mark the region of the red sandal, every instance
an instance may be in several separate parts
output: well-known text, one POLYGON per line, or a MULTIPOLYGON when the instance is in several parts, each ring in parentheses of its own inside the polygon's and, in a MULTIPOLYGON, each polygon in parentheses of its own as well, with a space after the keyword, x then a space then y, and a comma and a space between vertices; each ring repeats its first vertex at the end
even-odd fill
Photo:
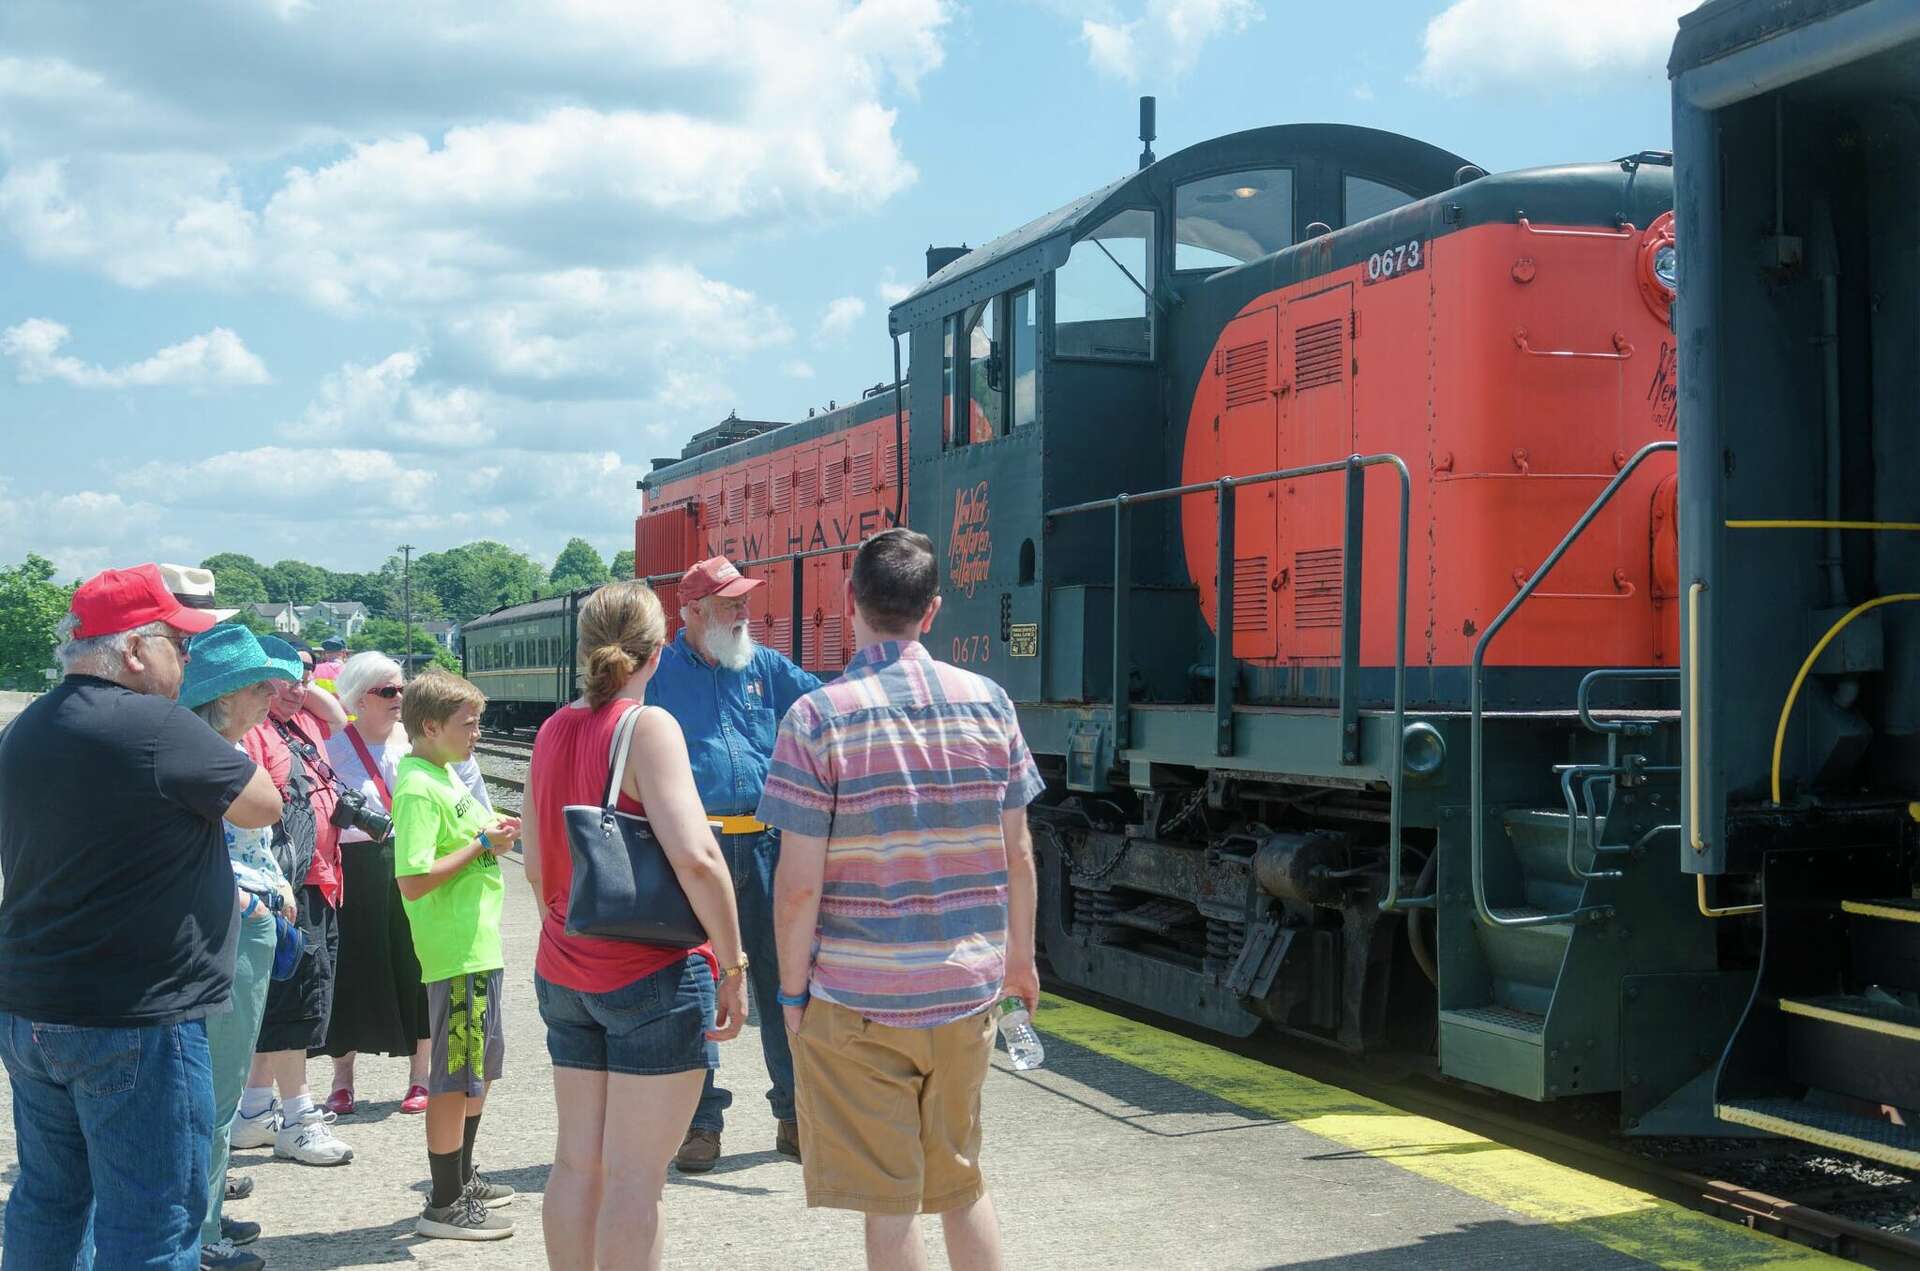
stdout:
POLYGON ((323 1103, 324 1110, 333 1113, 337 1116, 348 1116, 354 1112, 355 1102, 353 1090, 349 1087, 342 1087, 334 1091, 323 1103))
POLYGON ((423 1113, 428 1108, 429 1093, 426 1087, 418 1084, 410 1086, 400 1105, 400 1111, 409 1114, 423 1113))

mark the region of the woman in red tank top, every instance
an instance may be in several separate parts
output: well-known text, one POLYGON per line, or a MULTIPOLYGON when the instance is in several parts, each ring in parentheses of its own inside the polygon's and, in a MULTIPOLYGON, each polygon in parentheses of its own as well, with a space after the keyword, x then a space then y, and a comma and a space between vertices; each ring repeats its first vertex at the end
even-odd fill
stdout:
POLYGON ((556 1156, 542 1206, 548 1254, 553 1265, 596 1265, 596 1249, 642 1251, 644 1267, 659 1267, 663 1240, 659 1208, 667 1167, 687 1130, 708 1070, 718 1065, 717 1042, 737 1036, 746 1016, 742 943, 730 875, 700 804, 679 725, 665 711, 642 705, 666 632, 658 597, 641 581, 621 581, 604 586, 584 603, 578 616, 579 656, 586 673, 584 697, 553 714, 538 733, 529 774, 522 830, 527 874, 542 911, 535 988, 552 1058, 559 1126, 556 1156), (562 810, 569 805, 597 805, 606 787, 612 738, 629 711, 641 711, 620 785, 619 808, 646 815, 711 942, 684 950, 566 933, 573 870, 562 810))

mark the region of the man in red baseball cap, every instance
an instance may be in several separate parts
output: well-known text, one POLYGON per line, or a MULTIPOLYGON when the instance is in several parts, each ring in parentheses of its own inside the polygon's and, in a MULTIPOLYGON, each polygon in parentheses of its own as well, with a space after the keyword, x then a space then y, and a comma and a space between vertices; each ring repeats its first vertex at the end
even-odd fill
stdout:
POLYGON ((94 1262, 101 1266, 196 1265, 208 1197, 212 1088, 206 1018, 230 1004, 239 914, 250 898, 237 889, 221 823, 252 830, 278 822, 282 803, 269 774, 177 702, 189 636, 215 625, 213 614, 180 603, 153 564, 98 574, 75 591, 57 655, 67 675, 0 733, 0 1056, 11 1082, 20 1163, 5 1215, 7 1266, 75 1266, 91 1225, 94 1262), (108 1161, 117 1185, 96 1190, 85 1183, 108 1161))
POLYGON ((75 592, 61 630, 67 641, 59 657, 70 675, 81 662, 88 672, 116 681, 137 692, 176 699, 185 668, 187 638, 215 626, 217 618, 207 610, 186 606, 173 594, 157 565, 146 564, 127 569, 109 569, 84 582, 75 592))
MULTIPOLYGON (((661 652, 658 670, 648 684, 646 701, 666 708, 681 725, 698 791, 707 815, 720 821, 719 840, 734 882, 756 1019, 769 1022, 759 1030, 771 1086, 767 1096, 777 1123, 775 1151, 793 1157, 800 1155, 791 1053, 776 1001, 779 964, 773 938, 772 881, 779 850, 778 836, 753 816, 765 783, 779 719, 793 703, 821 682, 778 652, 753 641, 748 596, 766 580, 746 577, 724 556, 696 562, 681 578, 677 588, 685 626, 661 652)), ((711 1071, 675 1163, 685 1173, 710 1170, 719 1159, 723 1115, 733 1096, 716 1085, 711 1071)))

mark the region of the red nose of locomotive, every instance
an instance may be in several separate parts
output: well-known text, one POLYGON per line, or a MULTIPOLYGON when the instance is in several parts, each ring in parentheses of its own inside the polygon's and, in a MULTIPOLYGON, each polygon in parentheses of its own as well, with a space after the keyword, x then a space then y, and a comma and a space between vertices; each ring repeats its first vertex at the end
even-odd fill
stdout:
MULTIPOLYGON (((1676 258, 1670 211, 1646 226, 1513 216, 1477 224, 1449 224, 1439 197, 1429 220, 1403 214, 1364 223, 1295 251, 1331 265, 1251 299, 1221 331, 1196 388, 1187 426, 1182 481, 1200 482, 1340 460, 1350 454, 1397 453, 1413 474, 1409 568, 1408 663, 1438 668, 1467 665, 1477 636, 1640 447, 1675 435, 1675 351, 1669 325, 1676 258)), ((1236 657, 1270 667, 1337 666, 1344 572, 1363 565, 1363 665, 1391 665, 1399 488, 1389 467, 1368 473, 1364 561, 1344 560, 1344 479, 1325 475, 1238 489, 1234 512, 1232 643, 1236 657)), ((1677 663, 1677 563, 1671 457, 1660 454, 1640 468, 1514 619, 1488 657, 1489 665, 1569 668, 1677 663)), ((1208 622, 1217 630, 1218 500, 1201 494, 1183 507, 1184 549, 1208 622)))

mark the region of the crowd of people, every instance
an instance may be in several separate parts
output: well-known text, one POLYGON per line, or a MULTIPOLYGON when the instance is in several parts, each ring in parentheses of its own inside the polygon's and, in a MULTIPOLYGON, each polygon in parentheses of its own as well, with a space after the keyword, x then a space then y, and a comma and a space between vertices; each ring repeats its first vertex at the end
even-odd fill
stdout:
POLYGON ((502 857, 517 845, 541 923, 532 977, 552 1069, 558 1131, 541 1214, 550 1268, 660 1267, 666 1176, 715 1166, 731 1094, 716 1082, 721 1044, 740 1033, 753 1000, 780 1155, 800 1160, 807 1204, 863 1212, 870 1268, 924 1267, 917 1214, 939 1214, 953 1267, 999 1267, 999 1230, 979 1167, 981 1094, 1000 1000, 1036 1005, 1033 862, 1024 809, 1042 787, 1006 694, 989 680, 932 659, 919 641, 939 611, 937 561, 925 536, 894 528, 860 547, 846 589, 859 649, 844 675, 826 684, 751 638, 749 579, 722 557, 700 562, 679 581, 682 627, 670 644, 661 600, 643 581, 607 583, 578 614, 582 696, 546 721, 534 745, 522 818, 496 813, 472 756, 487 701, 469 680, 438 670, 409 679, 391 658, 255 635, 214 608, 208 572, 155 564, 104 572, 79 586, 60 631, 64 679, 0 733, 0 1051, 10 1078, 20 1166, 6 1209, 0 1267, 259 1268, 258 1226, 224 1214, 252 1185, 227 1173, 231 1150, 259 1148, 308 1167, 346 1167, 355 1155, 336 1127, 357 1110, 356 1055, 406 1056, 410 1071, 400 1110, 424 1114, 428 1196, 414 1229, 425 1238, 492 1241, 513 1235, 512 1189, 480 1172, 474 1155, 488 1090, 505 1065, 502 857), (689 944, 585 934, 569 924, 575 865, 566 810, 605 801, 644 820, 706 938, 689 944), (330 1094, 316 1104, 306 1073, 314 1057, 332 1058, 330 1094))

